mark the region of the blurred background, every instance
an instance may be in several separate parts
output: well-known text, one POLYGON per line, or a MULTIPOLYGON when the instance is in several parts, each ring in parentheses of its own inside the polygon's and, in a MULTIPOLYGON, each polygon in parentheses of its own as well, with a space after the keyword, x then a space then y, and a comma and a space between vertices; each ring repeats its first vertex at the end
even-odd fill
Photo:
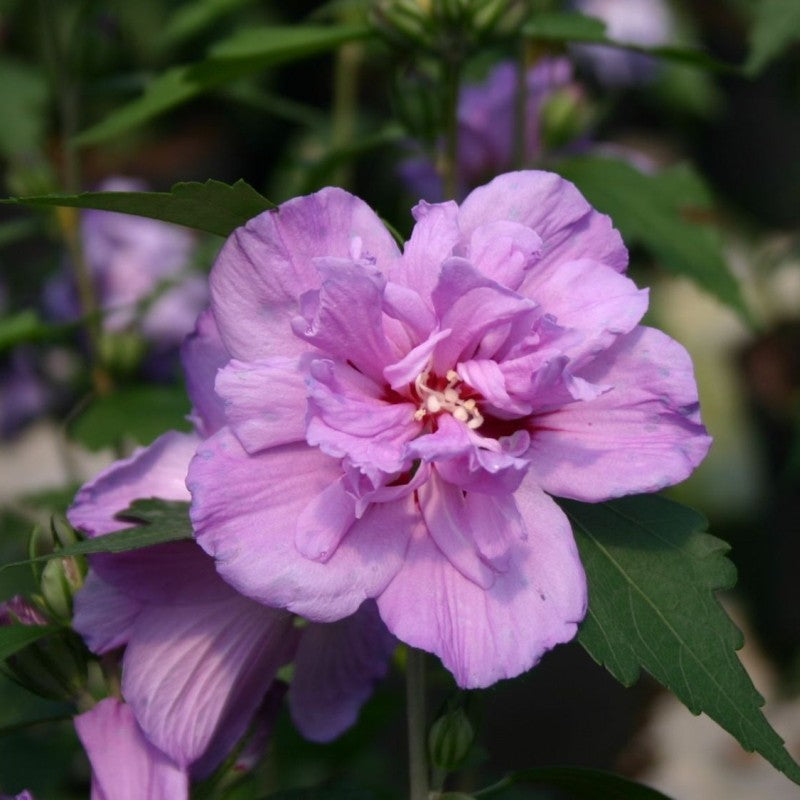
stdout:
MULTIPOLYGON (((673 44, 702 50, 721 63, 750 69, 703 69, 687 60, 660 60, 627 51, 533 39, 523 47, 505 30, 469 52, 459 118, 463 160, 461 193, 519 162, 563 172, 618 223, 631 249, 633 277, 651 290, 650 320, 683 343, 695 360, 704 419, 716 442, 706 462, 670 495, 707 515, 712 533, 730 543, 740 582, 725 603, 748 639, 742 656, 767 704, 767 714, 797 758, 800 753, 800 225, 800 24, 756 60, 757 0, 577 0, 567 8, 606 19, 608 36, 648 47, 673 44), (502 126, 513 114, 519 58, 525 62, 529 118, 521 146, 502 126), (637 203, 668 220, 660 233, 636 222, 637 203)), ((420 198, 441 199, 438 75, 430 49, 415 49, 385 1, 365 4, 378 36, 206 82, 162 108, 145 89, 250 29, 269 24, 355 24, 364 18, 364 3, 142 0, 0 0, 0 190, 5 197, 88 191, 168 191, 176 181, 245 181, 276 203, 333 183, 359 194, 404 236, 411 229, 410 207, 420 198)), ((0 209, 0 556, 4 562, 25 558, 32 529, 64 511, 80 482, 170 427, 189 429, 177 348, 206 301, 204 278, 223 239, 150 220, 67 208, 2 205, 0 209)), ((696 718, 648 678, 624 690, 575 643, 551 652, 533 672, 467 699, 480 733, 463 785, 537 763, 605 767, 652 784, 679 800, 797 797, 797 788, 704 717, 696 718)), ((305 743, 282 716, 266 763, 250 779, 257 787, 303 786, 326 781, 381 787, 405 782, 403 682, 395 669, 349 733, 328 747, 305 743)), ((89 771, 63 703, 36 697, 5 675, 0 676, 0 792, 32 788, 38 799, 87 797, 89 771)), ((0 572, 0 600, 36 589, 31 568, 0 572)), ((438 671, 434 702, 443 702, 454 687, 438 671)), ((558 2, 541 2, 542 11, 565 10, 558 2)))

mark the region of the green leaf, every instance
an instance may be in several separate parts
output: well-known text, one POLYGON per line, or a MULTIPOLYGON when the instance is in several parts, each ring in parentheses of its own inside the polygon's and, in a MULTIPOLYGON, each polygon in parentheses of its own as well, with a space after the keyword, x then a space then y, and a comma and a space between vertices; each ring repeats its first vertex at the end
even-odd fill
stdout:
POLYGON ((66 206, 98 209, 133 214, 182 225, 198 230, 225 236, 254 216, 275 206, 242 179, 231 185, 215 180, 209 180, 204 183, 190 182, 175 184, 169 192, 98 192, 73 195, 50 195, 10 198, 0 202, 36 206, 66 206))
POLYGON ((605 771, 578 767, 541 767, 523 770, 512 773, 494 785, 473 793, 475 798, 488 797, 520 783, 531 784, 564 790, 568 792, 571 798, 584 798, 588 800, 651 800, 670 800, 665 795, 651 788, 605 771))
POLYGON ((13 624, 9 625, 0 625, 0 661, 4 661, 19 651, 42 638, 59 630, 58 626, 48 625, 32 625, 13 624))
POLYGON ((710 196, 700 178, 687 165, 665 170, 655 175, 642 173, 627 162, 598 156, 583 156, 561 161, 556 168, 563 177, 575 183, 593 206, 610 216, 628 245, 640 244, 652 254, 662 267, 676 274, 686 276, 735 310, 746 320, 750 319, 739 285, 731 273, 723 256, 719 238, 715 231, 702 223, 709 214, 710 196))
POLYGON ((167 501, 156 498, 135 500, 129 507, 115 515, 119 520, 135 523, 135 527, 81 541, 77 543, 34 558, 0 565, 0 572, 8 568, 59 558, 105 553, 118 553, 145 548, 168 542, 191 539, 193 534, 188 512, 189 503, 178 501, 167 501))
POLYGON ((217 44, 211 51, 209 58, 199 63, 171 68, 151 82, 141 97, 122 107, 99 123, 78 135, 74 141, 79 145, 99 144, 115 137, 193 98, 245 76, 275 66, 331 50, 346 42, 365 37, 371 32, 364 26, 336 25, 332 26, 279 26, 248 28, 217 44))
POLYGON ((130 438, 143 445, 148 444, 167 430, 174 429, 188 431, 192 427, 185 417, 189 412, 189 402, 183 387, 144 385, 119 389, 106 396, 96 398, 82 414, 70 426, 70 434, 85 446, 94 450, 116 445, 124 438, 130 438))
POLYGON ((800 40, 800 3, 796 0, 762 0, 754 4, 755 18, 750 37, 750 51, 745 66, 745 71, 752 75, 759 73, 790 44, 800 40))
POLYGON ((537 13, 522 28, 523 35, 538 40, 562 43, 570 42, 599 44, 646 54, 671 61, 682 63, 700 68, 721 71, 737 71, 737 67, 717 60, 700 50, 693 48, 675 45, 646 47, 632 43, 610 39, 605 34, 605 23, 598 19, 573 12, 554 13, 537 13))
POLYGON ((26 153, 35 152, 43 143, 47 122, 47 109, 48 91, 46 77, 39 69, 24 63, 6 58, 0 58, 0 83, 3 95, 3 123, 0 127, 0 154, 7 158, 17 157, 26 153))
POLYGON ((784 749, 782 741, 760 711, 763 701, 734 652, 743 645, 743 637, 714 596, 714 591, 731 587, 735 582, 735 568, 725 556, 729 546, 704 532, 707 521, 695 511, 655 495, 645 495, 596 504, 560 501, 571 521, 589 585, 590 607, 579 633, 579 641, 596 661, 604 665, 622 684, 632 685, 643 668, 670 690, 696 715, 703 711, 736 738, 747 751, 757 751, 792 780, 800 784, 800 769, 784 749))
POLYGON ((158 37, 159 47, 166 50, 206 30, 222 18, 255 0, 191 0, 178 8, 170 18, 158 37))

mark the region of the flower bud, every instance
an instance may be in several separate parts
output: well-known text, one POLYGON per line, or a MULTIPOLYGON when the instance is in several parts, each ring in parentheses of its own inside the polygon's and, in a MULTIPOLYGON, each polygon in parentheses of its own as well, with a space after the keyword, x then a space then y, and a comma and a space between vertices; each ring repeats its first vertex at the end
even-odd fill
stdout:
MULTIPOLYGON (((19 683, 36 694, 55 700, 70 701, 80 694, 86 682, 86 664, 88 654, 78 636, 70 630, 64 629, 34 642, 7 659, 5 663, 19 683)), ((41 625, 50 622, 36 605, 21 597, 15 597, 0 605, 0 626, 17 624, 30 625, 41 625)))
POLYGON ((568 85, 552 93, 543 103, 540 114, 540 136, 544 150, 556 149, 576 140, 589 124, 590 112, 584 95, 578 86, 568 85))
POLYGON ((128 331, 103 331, 99 341, 99 347, 102 360, 113 372, 119 375, 125 375, 134 372, 143 359, 146 349, 146 343, 142 337, 136 333, 128 331))
POLYGON ((434 722, 429 732, 428 745, 430 759, 433 765, 441 770, 452 771, 458 768, 462 764, 469 752, 475 737, 475 731, 464 710, 460 705, 447 711, 434 722))

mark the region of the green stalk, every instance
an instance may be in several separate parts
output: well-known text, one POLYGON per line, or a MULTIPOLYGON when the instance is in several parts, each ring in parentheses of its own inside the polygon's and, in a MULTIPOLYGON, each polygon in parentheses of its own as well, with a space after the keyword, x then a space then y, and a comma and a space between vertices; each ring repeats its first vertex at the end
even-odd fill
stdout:
POLYGON ((445 144, 441 167, 444 192, 446 199, 456 199, 458 188, 458 104, 461 74, 461 60, 447 60, 444 66, 445 104, 445 144))
MULTIPOLYGON (((73 75, 72 65, 67 58, 58 24, 60 7, 56 0, 39 0, 39 14, 41 22, 45 56, 54 93, 57 98, 62 161, 61 165, 62 187, 67 194, 74 194, 80 191, 80 160, 77 147, 73 143, 79 127, 79 91, 73 75)), ((80 232, 80 217, 77 209, 62 207, 57 209, 56 216, 63 239, 69 254, 87 336, 92 367, 92 378, 95 391, 102 395, 110 391, 110 380, 103 366, 100 346, 101 318, 94 284, 85 259, 80 232)))
POLYGON ((427 755, 425 696, 425 652, 410 647, 407 654, 406 678, 407 712, 409 763, 409 800, 428 800, 429 793, 427 755))

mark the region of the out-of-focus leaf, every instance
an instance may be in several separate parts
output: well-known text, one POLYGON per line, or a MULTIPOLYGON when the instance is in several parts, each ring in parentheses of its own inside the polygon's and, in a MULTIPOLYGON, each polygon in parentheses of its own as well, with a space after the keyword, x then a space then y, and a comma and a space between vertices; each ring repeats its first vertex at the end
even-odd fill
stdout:
POLYGON ((523 27, 523 35, 535 39, 560 43, 569 42, 598 44, 643 53, 667 60, 686 64, 705 69, 729 71, 737 68, 713 58, 703 51, 693 48, 674 45, 646 47, 632 43, 610 39, 605 34, 605 24, 599 19, 572 12, 536 13, 523 27))
POLYGON ((75 421, 70 428, 71 435, 89 449, 97 449, 118 444, 122 439, 129 438, 143 445, 148 444, 167 430, 174 429, 187 431, 192 428, 185 418, 189 411, 189 403, 185 391, 179 387, 146 385, 119 389, 108 395, 95 399, 90 405, 75 421))
POLYGON ((579 641, 596 661, 604 665, 623 685, 633 684, 642 668, 673 692, 694 714, 706 713, 739 741, 747 751, 756 751, 796 783, 800 783, 800 768, 787 753, 780 738, 761 713, 762 700, 736 655, 744 639, 713 593, 735 584, 735 568, 725 556, 729 546, 704 532, 707 520, 693 510, 652 494, 621 499, 599 504, 585 504, 565 500, 559 501, 570 518, 588 581, 590 602, 588 614, 579 631, 579 641))
POLYGON ((529 784, 558 789, 568 792, 570 798, 592 800, 670 800, 665 795, 651 788, 605 771, 578 767, 540 767, 522 770, 512 773, 494 785, 473 793, 475 799, 497 795, 514 785, 529 784))
POLYGON ((47 109, 48 91, 46 78, 37 68, 8 58, 0 58, 0 84, 2 91, 3 122, 0 126, 0 154, 9 159, 28 152, 34 151, 42 144, 47 122, 47 109))
POLYGON ((750 74, 756 74, 761 71, 789 45, 800 40, 800 3, 795 0, 761 0, 753 4, 755 18, 750 37, 750 51, 744 70, 750 74))
POLYGON ((0 626, 0 662, 5 660, 19 651, 42 638, 59 630, 58 626, 48 625, 29 625, 14 624, 10 625, 0 626))
POLYGON ((39 228, 39 224, 37 220, 32 218, 15 219, 0 223, 0 247, 4 247, 30 237, 37 233, 39 228))
POLYGON ((278 26, 247 29, 216 45, 207 59, 196 64, 179 66, 169 69, 150 83, 143 95, 114 112, 99 123, 78 135, 74 141, 80 145, 97 144, 115 137, 205 92, 215 89, 244 76, 275 66, 331 50, 346 42, 366 37, 370 30, 363 26, 338 25, 334 26, 278 26))
MULTIPOLYGON (((192 528, 189 516, 189 503, 178 501, 166 501, 155 498, 148 498, 134 501, 127 509, 116 514, 117 519, 133 523, 135 527, 81 541, 55 551, 28 559, 3 565, 0 570, 25 564, 50 560, 56 558, 104 553, 118 553, 145 548, 160 544, 192 538, 192 528)), ((6 629, 0 626, 0 633, 6 629)))
POLYGON ((576 184, 594 207, 610 216, 628 244, 640 244, 654 256, 662 267, 676 274, 686 276, 738 312, 744 319, 749 320, 749 314, 738 283, 731 273, 723 256, 719 236, 705 221, 709 215, 710 197, 701 179, 687 167, 683 166, 663 171, 657 174, 646 174, 624 161, 596 156, 582 156, 561 161, 556 168, 561 175, 576 184))
POLYGON ((231 185, 215 180, 209 180, 204 183, 192 182, 175 184, 169 192, 97 192, 74 195, 47 195, 32 197, 11 198, 0 202, 37 206, 67 206, 98 209, 133 214, 183 225, 199 230, 225 236, 258 214, 275 206, 242 179, 231 185))
POLYGON ((208 29, 222 18, 255 0, 191 0, 179 7, 167 22, 158 37, 159 46, 166 50, 208 29))

